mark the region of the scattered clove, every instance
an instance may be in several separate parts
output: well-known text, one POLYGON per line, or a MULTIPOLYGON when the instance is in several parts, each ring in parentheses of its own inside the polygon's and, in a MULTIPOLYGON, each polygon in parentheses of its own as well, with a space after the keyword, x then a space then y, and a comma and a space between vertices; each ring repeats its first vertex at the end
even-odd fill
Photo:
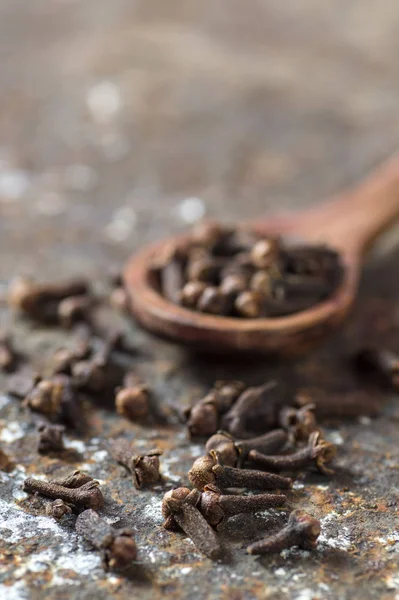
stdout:
POLYGON ((270 454, 279 451, 285 446, 288 441, 288 433, 282 429, 276 429, 260 436, 235 442, 235 445, 239 453, 239 457, 238 466, 241 466, 246 460, 250 450, 257 450, 265 454, 270 454))
POLYGON ((53 480, 49 483, 72 489, 76 489, 90 482, 95 480, 89 475, 79 470, 75 470, 63 479, 53 480))
POLYGON ((197 508, 200 496, 199 492, 195 489, 188 493, 184 487, 182 493, 178 490, 173 490, 165 494, 163 501, 163 514, 166 520, 165 523, 168 522, 169 517, 173 517, 175 522, 193 542, 200 551, 206 556, 212 560, 216 560, 221 557, 222 549, 215 532, 197 508))
POLYGON ((86 322, 90 322, 90 311, 95 303, 94 297, 90 295, 79 295, 77 296, 71 296, 63 299, 60 302, 57 309, 58 319, 61 325, 66 328, 69 328, 76 323, 80 321, 86 322))
POLYGON ((217 381, 212 390, 185 413, 187 418, 187 425, 191 436, 209 436, 216 432, 218 428, 221 415, 227 411, 235 402, 244 388, 244 383, 237 381, 217 381))
POLYGON ((249 387, 244 391, 226 414, 221 418, 221 428, 229 432, 235 437, 248 438, 250 432, 256 433, 260 433, 272 428, 276 425, 278 411, 283 401, 279 396, 274 393, 277 385, 276 381, 272 381, 258 387, 249 387))
POLYGON ((320 534, 320 521, 301 510, 295 510, 290 514, 287 526, 275 534, 252 544, 247 549, 248 554, 264 554, 268 553, 279 552, 284 549, 294 546, 298 546, 305 549, 313 549, 316 545, 317 540, 320 534))
POLYGON ((389 385, 399 392, 399 356, 393 352, 385 349, 373 348, 363 348, 356 353, 353 359, 355 365, 361 373, 380 381, 381 385, 389 385))
POLYGON ((115 398, 115 404, 117 412, 122 415, 133 421, 137 419, 141 419, 147 416, 149 412, 149 399, 150 395, 148 386, 141 381, 135 374, 130 372, 125 375, 122 387, 118 389, 115 398))
POLYGON ((268 456, 256 450, 251 450, 248 455, 248 460, 263 468, 273 471, 292 471, 305 468, 312 464, 316 466, 321 473, 328 475, 334 472, 326 466, 334 457, 336 453, 336 446, 320 438, 320 432, 313 432, 309 437, 307 446, 292 454, 286 455, 268 456))
POLYGON ((10 307, 23 313, 37 321, 42 322, 58 322, 58 310, 59 304, 63 299, 74 296, 87 295, 90 293, 88 282, 83 279, 73 279, 59 282, 44 284, 40 284, 27 277, 17 277, 10 283, 8 295, 8 300, 10 307))
POLYGON ((55 483, 39 480, 32 478, 25 479, 23 487, 24 491, 37 493, 55 499, 59 499, 78 508, 92 508, 96 510, 100 509, 104 504, 104 499, 97 481, 92 480, 76 488, 67 487, 55 483))
MULTIPOLYGON (((319 429, 314 411, 316 407, 315 404, 309 403, 299 408, 293 407, 283 407, 279 414, 279 424, 287 431, 291 441, 296 442, 307 441, 310 435, 319 429)), ((257 448, 257 449, 265 454, 269 453, 257 448)))
POLYGON ((14 370, 17 364, 18 360, 18 356, 13 347, 10 338, 4 332, 0 332, 0 371, 10 372, 14 370))
POLYGON ((265 510, 272 507, 279 507, 284 505, 287 499, 285 495, 279 494, 261 494, 245 496, 243 495, 222 495, 218 493, 217 488, 211 486, 205 486, 204 491, 201 495, 198 507, 201 512, 210 525, 217 527, 228 517, 242 513, 254 513, 265 510))
POLYGON ((128 296, 126 290, 121 286, 114 288, 109 297, 109 302, 112 307, 117 310, 123 313, 127 311, 128 305, 128 296))
POLYGON ((93 510, 89 509, 82 512, 77 518, 75 526, 76 532, 85 539, 95 548, 100 551, 102 558, 104 569, 115 568, 124 568, 137 558, 137 547, 133 535, 133 531, 129 529, 117 529, 112 527, 93 510))
POLYGON ((37 429, 39 435, 38 442, 38 452, 42 454, 47 454, 52 452, 56 452, 60 451, 64 449, 63 436, 65 430, 65 426, 46 424, 40 424, 37 429))
POLYGON ((127 440, 121 439, 111 441, 109 448, 110 453, 113 458, 127 469, 131 473, 135 487, 139 489, 144 486, 156 483, 161 477, 159 469, 160 465, 159 456, 163 455, 161 450, 152 450, 143 455, 139 455, 133 454, 130 443, 127 440))
POLYGON ((46 506, 46 512, 48 516, 51 516, 58 520, 60 520, 64 515, 73 513, 71 507, 62 500, 61 499, 57 499, 53 501, 53 502, 46 506))
POLYGON ((223 464, 229 466, 237 466, 241 467, 245 461, 251 449, 256 449, 264 453, 271 453, 279 450, 288 442, 288 434, 282 429, 277 429, 261 436, 245 440, 236 441, 231 434, 223 431, 219 431, 208 439, 205 447, 208 453, 212 450, 217 451, 223 464))
POLYGON ((12 459, 0 448, 0 471, 9 472, 10 472, 14 469, 15 465, 12 459))
POLYGON ((260 489, 288 489, 292 487, 292 479, 265 472, 226 466, 221 464, 220 457, 217 452, 211 450, 210 455, 198 458, 192 466, 188 474, 189 480, 198 490, 203 491, 206 486, 213 485, 219 489, 238 488, 245 488, 253 490, 260 489))
POLYGON ((81 419, 79 400, 74 389, 70 377, 60 374, 48 379, 39 381, 33 389, 28 393, 23 402, 24 406, 41 413, 53 420, 63 422, 67 425, 73 427, 77 425, 81 419))
POLYGON ((85 327, 79 327, 77 331, 77 337, 72 348, 60 348, 53 354, 51 362, 51 370, 52 374, 56 374, 61 373, 71 375, 72 373, 72 368, 74 364, 89 357, 92 351, 91 338, 91 334, 89 329, 85 327))

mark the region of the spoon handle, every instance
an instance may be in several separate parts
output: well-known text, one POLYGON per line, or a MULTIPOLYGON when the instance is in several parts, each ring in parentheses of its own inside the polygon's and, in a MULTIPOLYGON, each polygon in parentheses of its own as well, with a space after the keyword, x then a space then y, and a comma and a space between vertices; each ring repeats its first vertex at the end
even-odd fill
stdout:
POLYGON ((266 231, 271 232, 275 231, 302 237, 308 241, 326 243, 346 252, 363 253, 379 233, 394 223, 399 216, 399 154, 396 154, 381 165, 364 180, 354 187, 319 205, 295 214, 272 218, 270 224, 265 220, 256 224, 256 228, 259 232, 266 231))

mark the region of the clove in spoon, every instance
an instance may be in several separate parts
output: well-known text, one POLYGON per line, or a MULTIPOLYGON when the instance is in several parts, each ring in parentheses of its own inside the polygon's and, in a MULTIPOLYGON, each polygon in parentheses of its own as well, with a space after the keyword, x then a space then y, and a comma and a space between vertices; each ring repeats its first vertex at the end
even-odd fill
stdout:
POLYGON ((132 313, 143 327, 158 335, 214 353, 241 352, 253 352, 287 356, 304 352, 321 342, 344 320, 355 300, 364 256, 371 244, 382 231, 391 226, 399 216, 399 155, 394 155, 358 185, 321 204, 306 210, 264 218, 248 224, 258 234, 294 238, 309 244, 326 244, 340 253, 345 272, 341 284, 329 298, 303 311, 285 317, 250 319, 216 316, 192 311, 167 300, 156 287, 150 267, 156 257, 161 255, 172 242, 184 243, 190 236, 180 236, 159 242, 144 249, 130 259, 124 273, 124 281, 132 313))

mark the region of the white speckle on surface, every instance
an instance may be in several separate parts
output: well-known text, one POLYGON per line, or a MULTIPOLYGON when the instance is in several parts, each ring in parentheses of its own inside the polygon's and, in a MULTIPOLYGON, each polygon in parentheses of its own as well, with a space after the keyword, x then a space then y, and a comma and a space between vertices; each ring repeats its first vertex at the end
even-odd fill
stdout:
POLYGON ((286 570, 283 568, 279 568, 274 571, 276 572, 274 572, 277 577, 282 577, 286 575, 286 570))
POLYGON ((67 448, 71 448, 82 454, 86 451, 86 446, 84 442, 79 440, 71 440, 66 437, 65 436, 64 442, 64 446, 67 448))
POLYGON ((200 444, 193 444, 190 449, 190 453, 192 458, 197 458, 203 455, 204 453, 204 446, 200 444))
POLYGON ((326 584, 324 582, 320 582, 318 585, 318 587, 324 591, 330 591, 330 587, 326 584))
POLYGON ((293 486, 292 484, 292 489, 299 490, 304 488, 305 487, 303 483, 299 481, 294 481, 293 486))
POLYGON ((185 575, 191 572, 192 570, 192 568, 190 567, 183 567, 181 570, 181 574, 185 575))
POLYGON ((52 579, 50 583, 51 586, 62 586, 77 585, 81 585, 80 581, 69 578, 65 578, 57 574, 54 574, 52 579))
POLYGON ((55 554, 53 550, 48 549, 35 555, 27 560, 14 574, 15 577, 19 577, 23 576, 26 572, 42 572, 50 569, 55 558, 55 554))
POLYGON ((197 197, 188 197, 181 202, 175 209, 178 216, 182 221, 186 223, 191 224, 195 223, 199 221, 204 217, 206 210, 205 204, 203 200, 197 197))
POLYGON ((177 457, 164 457, 163 461, 162 462, 162 475, 168 480, 177 483, 179 483, 181 479, 179 475, 174 474, 170 467, 172 465, 180 462, 180 457, 176 456, 177 457))
POLYGON ((324 491, 329 489, 329 484, 319 484, 315 487, 317 487, 317 489, 324 491))
POLYGON ((367 416, 360 416, 358 419, 359 424, 366 426, 369 426, 372 422, 371 418, 367 416))
POLYGON ((376 538, 376 541, 383 545, 391 545, 395 544, 399 542, 399 531, 392 533, 392 534, 385 537, 380 537, 376 538))
POLYGON ((349 527, 342 525, 339 521, 341 516, 333 511, 320 520, 321 524, 321 532, 318 540, 318 544, 346 551, 350 548, 352 544, 349 527), (336 527, 338 532, 335 537, 331 537, 331 534, 327 533, 326 528, 329 524, 336 527))
POLYGON ((388 589, 395 590, 399 589, 399 573, 393 573, 395 574, 388 575, 386 579, 385 578, 386 585, 388 589))
POLYGON ((23 426, 17 421, 9 421, 6 427, 3 427, 0 433, 0 440, 7 443, 11 443, 15 441, 24 437, 25 433, 25 426, 23 426))
POLYGON ((93 168, 84 164, 74 164, 67 166, 64 172, 64 187, 69 190, 74 191, 87 191, 93 188, 97 181, 97 174, 93 168))
POLYGON ((103 124, 109 123, 114 120, 120 111, 122 106, 122 101, 120 89, 114 82, 105 80, 94 85, 88 90, 86 97, 86 104, 94 121, 103 124))
POLYGON ((71 570, 81 575, 91 575, 93 578, 93 570, 94 570, 101 566, 101 559, 98 553, 94 552, 87 552, 80 550, 71 554, 69 553, 58 558, 56 562, 57 568, 71 570))
POLYGON ((0 537, 10 543, 14 543, 24 539, 28 539, 37 535, 37 529, 50 532, 54 535, 64 540, 68 540, 68 533, 61 529, 57 523, 49 517, 43 516, 34 516, 24 512, 16 506, 0 500, 0 537))
POLYGON ((119 522, 120 521, 120 517, 116 516, 103 516, 104 520, 109 524, 112 525, 119 522))
POLYGON ((147 504, 143 510, 143 515, 149 519, 155 524, 158 525, 163 522, 162 511, 162 500, 154 497, 154 498, 149 499, 147 504))
POLYGON ((38 199, 35 204, 36 210, 41 214, 45 216, 55 216, 63 213, 66 209, 66 202, 63 196, 56 192, 47 192, 42 194, 38 199))
POLYGON ((0 201, 10 202, 19 200, 27 191, 31 183, 31 179, 28 173, 22 170, 14 168, 6 163, 2 162, 0 169, 0 201))
POLYGON ((137 223, 137 215, 133 208, 126 206, 122 206, 114 214, 110 222, 106 226, 104 231, 106 236, 110 241, 117 242, 122 242, 128 239, 137 223))
POLYGON ((308 588, 302 590, 292 598, 294 598, 294 600, 313 600, 317 594, 317 593, 312 590, 308 588))
POLYGON ((105 450, 99 450, 95 452, 94 452, 92 456, 92 460, 96 462, 101 462, 105 460, 108 456, 108 452, 105 450))
POLYGON ((344 439, 339 431, 331 431, 326 434, 326 439, 330 442, 336 445, 343 445, 344 443, 344 439))
POLYGON ((9 404, 11 400, 8 396, 4 395, 0 395, 0 410, 2 409, 9 404))
POLYGON ((122 579, 115 576, 113 575, 111 575, 107 577, 108 582, 112 585, 119 585, 122 581, 122 579))
POLYGON ((4 600, 27 600, 29 597, 29 592, 24 583, 19 581, 14 584, 15 585, 7 586, 0 583, 0 597, 4 600))

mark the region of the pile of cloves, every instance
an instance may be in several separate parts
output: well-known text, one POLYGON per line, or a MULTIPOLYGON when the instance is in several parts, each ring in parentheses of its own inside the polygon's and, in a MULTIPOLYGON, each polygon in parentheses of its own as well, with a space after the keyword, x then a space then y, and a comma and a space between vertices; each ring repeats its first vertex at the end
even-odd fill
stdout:
POLYGON ((246 318, 275 317, 292 314, 307 309, 331 296, 342 280, 343 268, 339 254, 334 250, 325 246, 289 245, 279 238, 257 236, 249 230, 223 226, 215 222, 207 222, 194 229, 189 241, 168 248, 164 255, 154 262, 153 271, 161 292, 167 299, 189 309, 214 315, 246 318))
MULTIPOLYGON (((254 388, 247 388, 238 382, 218 382, 208 395, 188 412, 190 433, 213 430, 220 422, 231 429, 227 431, 219 430, 208 439, 205 446, 206 454, 195 461, 187 475, 196 492, 185 488, 178 488, 167 493, 163 502, 164 527, 172 530, 181 529, 189 536, 203 553, 211 558, 220 557, 220 548, 216 551, 213 528, 218 528, 226 518, 241 513, 253 513, 273 507, 284 507, 288 502, 287 494, 293 485, 292 474, 314 467, 325 475, 332 474, 328 466, 337 452, 334 445, 324 440, 314 414, 314 406, 310 404, 299 408, 285 405, 283 400, 271 402, 270 393, 277 386, 274 382, 254 388), (239 439, 232 432, 248 433, 248 424, 257 421, 264 427, 265 433, 251 438, 239 439), (218 390, 230 390, 229 402, 224 404, 218 396, 218 390), (242 490, 268 492, 252 495, 243 494, 242 490), (198 523, 198 532, 193 526, 193 522, 198 523)), ((293 511, 286 527, 275 535, 251 545, 248 550, 252 555, 275 551, 294 545, 306 548, 314 547, 320 531, 320 522, 302 511, 293 511)))

